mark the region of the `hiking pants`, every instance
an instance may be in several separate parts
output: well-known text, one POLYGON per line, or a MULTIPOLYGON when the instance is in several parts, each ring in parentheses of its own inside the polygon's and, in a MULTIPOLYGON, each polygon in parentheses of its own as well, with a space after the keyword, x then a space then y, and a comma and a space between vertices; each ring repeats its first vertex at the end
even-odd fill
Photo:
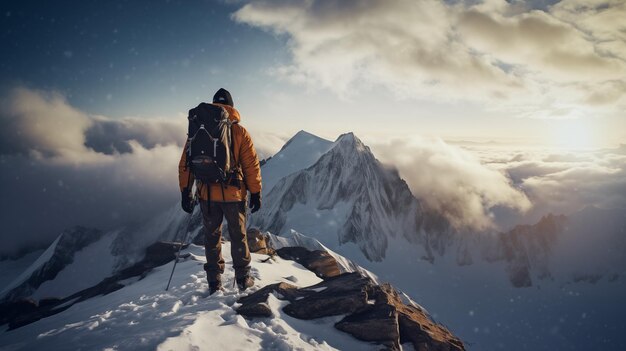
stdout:
POLYGON ((236 278, 240 278, 246 276, 249 271, 251 258, 247 242, 246 233, 246 222, 245 201, 237 202, 211 202, 210 205, 205 201, 200 201, 205 233, 205 251, 207 262, 204 266, 207 276, 208 281, 212 282, 220 280, 225 268, 224 261, 221 252, 222 228, 221 224, 225 216, 228 226, 228 230, 231 241, 231 254, 236 278))

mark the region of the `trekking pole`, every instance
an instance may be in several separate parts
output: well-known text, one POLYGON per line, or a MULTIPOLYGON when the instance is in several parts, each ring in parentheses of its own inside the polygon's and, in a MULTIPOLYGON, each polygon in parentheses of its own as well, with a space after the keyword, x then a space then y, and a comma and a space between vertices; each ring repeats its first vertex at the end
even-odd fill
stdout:
POLYGON ((185 242, 186 242, 190 232, 193 215, 193 212, 195 208, 196 202, 196 197, 197 193, 193 195, 192 204, 192 210, 189 216, 185 234, 184 239, 179 245, 174 264, 166 287, 165 291, 168 291, 174 272, 177 264, 180 258, 180 253, 185 242))
POLYGON ((250 229, 251 225, 252 213, 250 208, 249 205, 250 196, 247 196, 245 204, 246 220, 246 232, 250 229))

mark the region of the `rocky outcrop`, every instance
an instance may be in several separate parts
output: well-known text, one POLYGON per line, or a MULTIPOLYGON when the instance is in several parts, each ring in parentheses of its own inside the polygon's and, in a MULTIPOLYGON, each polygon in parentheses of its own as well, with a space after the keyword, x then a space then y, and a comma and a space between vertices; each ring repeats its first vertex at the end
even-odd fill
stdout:
POLYGON ((268 244, 268 237, 256 228, 250 228, 247 231, 246 239, 247 237, 248 246, 251 253, 266 254, 274 254, 268 244))
POLYGON ((399 349, 400 335, 398 320, 398 312, 393 306, 386 304, 376 304, 360 312, 347 316, 335 325, 336 328, 352 335, 361 340, 380 343, 386 346, 390 349, 399 349))
POLYGON ((270 294, 274 293, 291 301, 296 299, 300 296, 298 288, 293 285, 285 282, 269 285, 247 296, 243 297, 238 301, 241 305, 237 310, 238 313, 249 318, 260 317, 272 317, 272 312, 267 304, 267 300, 270 294))
POLYGON ((287 314, 298 319, 312 319, 330 316, 345 315, 343 319, 335 324, 336 328, 350 334, 359 339, 380 344, 389 350, 399 350, 402 343, 411 343, 416 350, 465 350, 463 343, 443 326, 437 324, 419 307, 405 304, 392 286, 388 284, 376 285, 372 280, 357 273, 346 273, 326 279, 320 283, 312 286, 301 288, 285 283, 269 285, 258 291, 239 300, 240 306, 236 311, 247 318, 272 317, 272 312, 267 303, 268 294, 273 294, 278 298, 290 302, 282 310, 287 314))
POLYGON ((316 274, 320 278, 324 279, 336 276, 340 274, 339 266, 335 258, 326 251, 318 250, 311 251, 302 247, 284 247, 275 251, 281 258, 295 261, 316 274))

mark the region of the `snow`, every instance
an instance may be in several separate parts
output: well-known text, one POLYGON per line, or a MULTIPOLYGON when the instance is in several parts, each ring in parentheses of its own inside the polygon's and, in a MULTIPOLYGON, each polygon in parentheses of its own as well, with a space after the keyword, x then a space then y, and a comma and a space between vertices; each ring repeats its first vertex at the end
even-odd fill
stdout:
POLYGON ((54 279, 46 281, 33 293, 31 297, 37 300, 48 297, 54 297, 63 298, 83 289, 90 287, 98 283, 105 277, 109 276, 113 273, 113 269, 115 262, 115 257, 110 254, 110 247, 118 232, 113 232, 108 234, 101 239, 82 249, 74 254, 73 262, 60 271, 54 279))
MULTIPOLYGON (((192 245, 183 253, 190 253, 197 258, 179 262, 169 292, 164 291, 173 263, 156 268, 143 279, 136 281, 129 280, 124 288, 104 296, 99 296, 76 304, 62 312, 17 329, 0 333, 0 344, 3 350, 25 349, 34 350, 66 349, 71 341, 71 349, 150 350, 179 350, 184 349, 207 350, 321 350, 349 349, 368 350, 378 349, 373 345, 359 341, 335 329, 333 325, 339 317, 306 321, 297 320, 283 314, 279 308, 285 303, 272 296, 268 302, 276 317, 247 320, 235 313, 236 300, 249 292, 240 293, 233 286, 234 274, 231 268, 230 243, 226 242, 222 251, 228 267, 223 277, 224 290, 208 297, 206 278, 203 269, 203 247, 192 245)), ((263 286, 297 277, 299 287, 314 285, 322 280, 297 263, 279 258, 262 263, 265 255, 252 254, 252 274, 257 279, 253 291, 263 286)))
POLYGON ((300 170, 307 168, 312 165, 325 153, 333 146, 333 142, 323 139, 304 131, 300 131, 285 144, 281 150, 264 164, 261 169, 263 182, 263 193, 267 194, 281 178, 300 170))
POLYGON ((268 232, 271 247, 275 249, 279 249, 283 247, 303 247, 311 251, 318 250, 326 251, 335 258, 341 272, 358 272, 364 276, 371 278, 375 282, 379 282, 378 277, 373 273, 367 270, 341 255, 340 255, 321 243, 316 239, 302 234, 292 229, 290 232, 280 236, 278 236, 268 232))
POLYGON ((0 296, 4 296, 5 294, 21 284, 25 281, 36 271, 47 262, 48 262, 53 255, 55 251, 57 245, 61 238, 60 234, 51 245, 41 254, 37 260, 30 265, 27 269, 9 284, 0 292, 0 296))
POLYGON ((198 315, 193 324, 189 326, 178 336, 169 338, 158 346, 157 350, 162 351, 190 349, 197 350, 299 350, 374 350, 379 349, 371 345, 359 341, 337 330, 332 326, 343 317, 320 318, 312 321, 306 321, 295 319, 285 314, 280 310, 288 303, 279 299, 271 294, 268 299, 268 305, 274 314, 275 318, 261 318, 249 321, 231 311, 219 315, 213 312, 205 312, 198 315), (219 334, 210 332, 219 325, 219 334))
POLYGON ((15 259, 8 259, 0 261, 0 287, 5 287, 27 269, 30 265, 34 263, 37 259, 45 250, 38 250, 29 253, 19 258, 15 259))
POLYGON ((415 240, 418 231, 416 218, 420 211, 418 202, 412 195, 407 185, 394 173, 385 168, 353 134, 344 134, 335 141, 332 148, 311 167, 286 176, 277 183, 266 197, 266 205, 251 219, 254 225, 281 235, 293 229, 315 237, 325 244, 352 242, 357 255, 359 251, 370 259, 379 260, 384 259, 386 243, 391 238, 401 235, 415 240))

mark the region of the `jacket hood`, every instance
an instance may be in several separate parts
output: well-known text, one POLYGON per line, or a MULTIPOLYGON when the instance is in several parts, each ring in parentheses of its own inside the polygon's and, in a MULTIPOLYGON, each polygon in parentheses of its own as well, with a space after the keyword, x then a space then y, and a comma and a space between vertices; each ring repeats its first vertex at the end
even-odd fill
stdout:
POLYGON ((223 104, 217 103, 213 103, 213 105, 219 106, 223 108, 227 111, 229 115, 229 119, 234 122, 240 122, 241 118, 239 113, 237 109, 231 106, 223 104))

